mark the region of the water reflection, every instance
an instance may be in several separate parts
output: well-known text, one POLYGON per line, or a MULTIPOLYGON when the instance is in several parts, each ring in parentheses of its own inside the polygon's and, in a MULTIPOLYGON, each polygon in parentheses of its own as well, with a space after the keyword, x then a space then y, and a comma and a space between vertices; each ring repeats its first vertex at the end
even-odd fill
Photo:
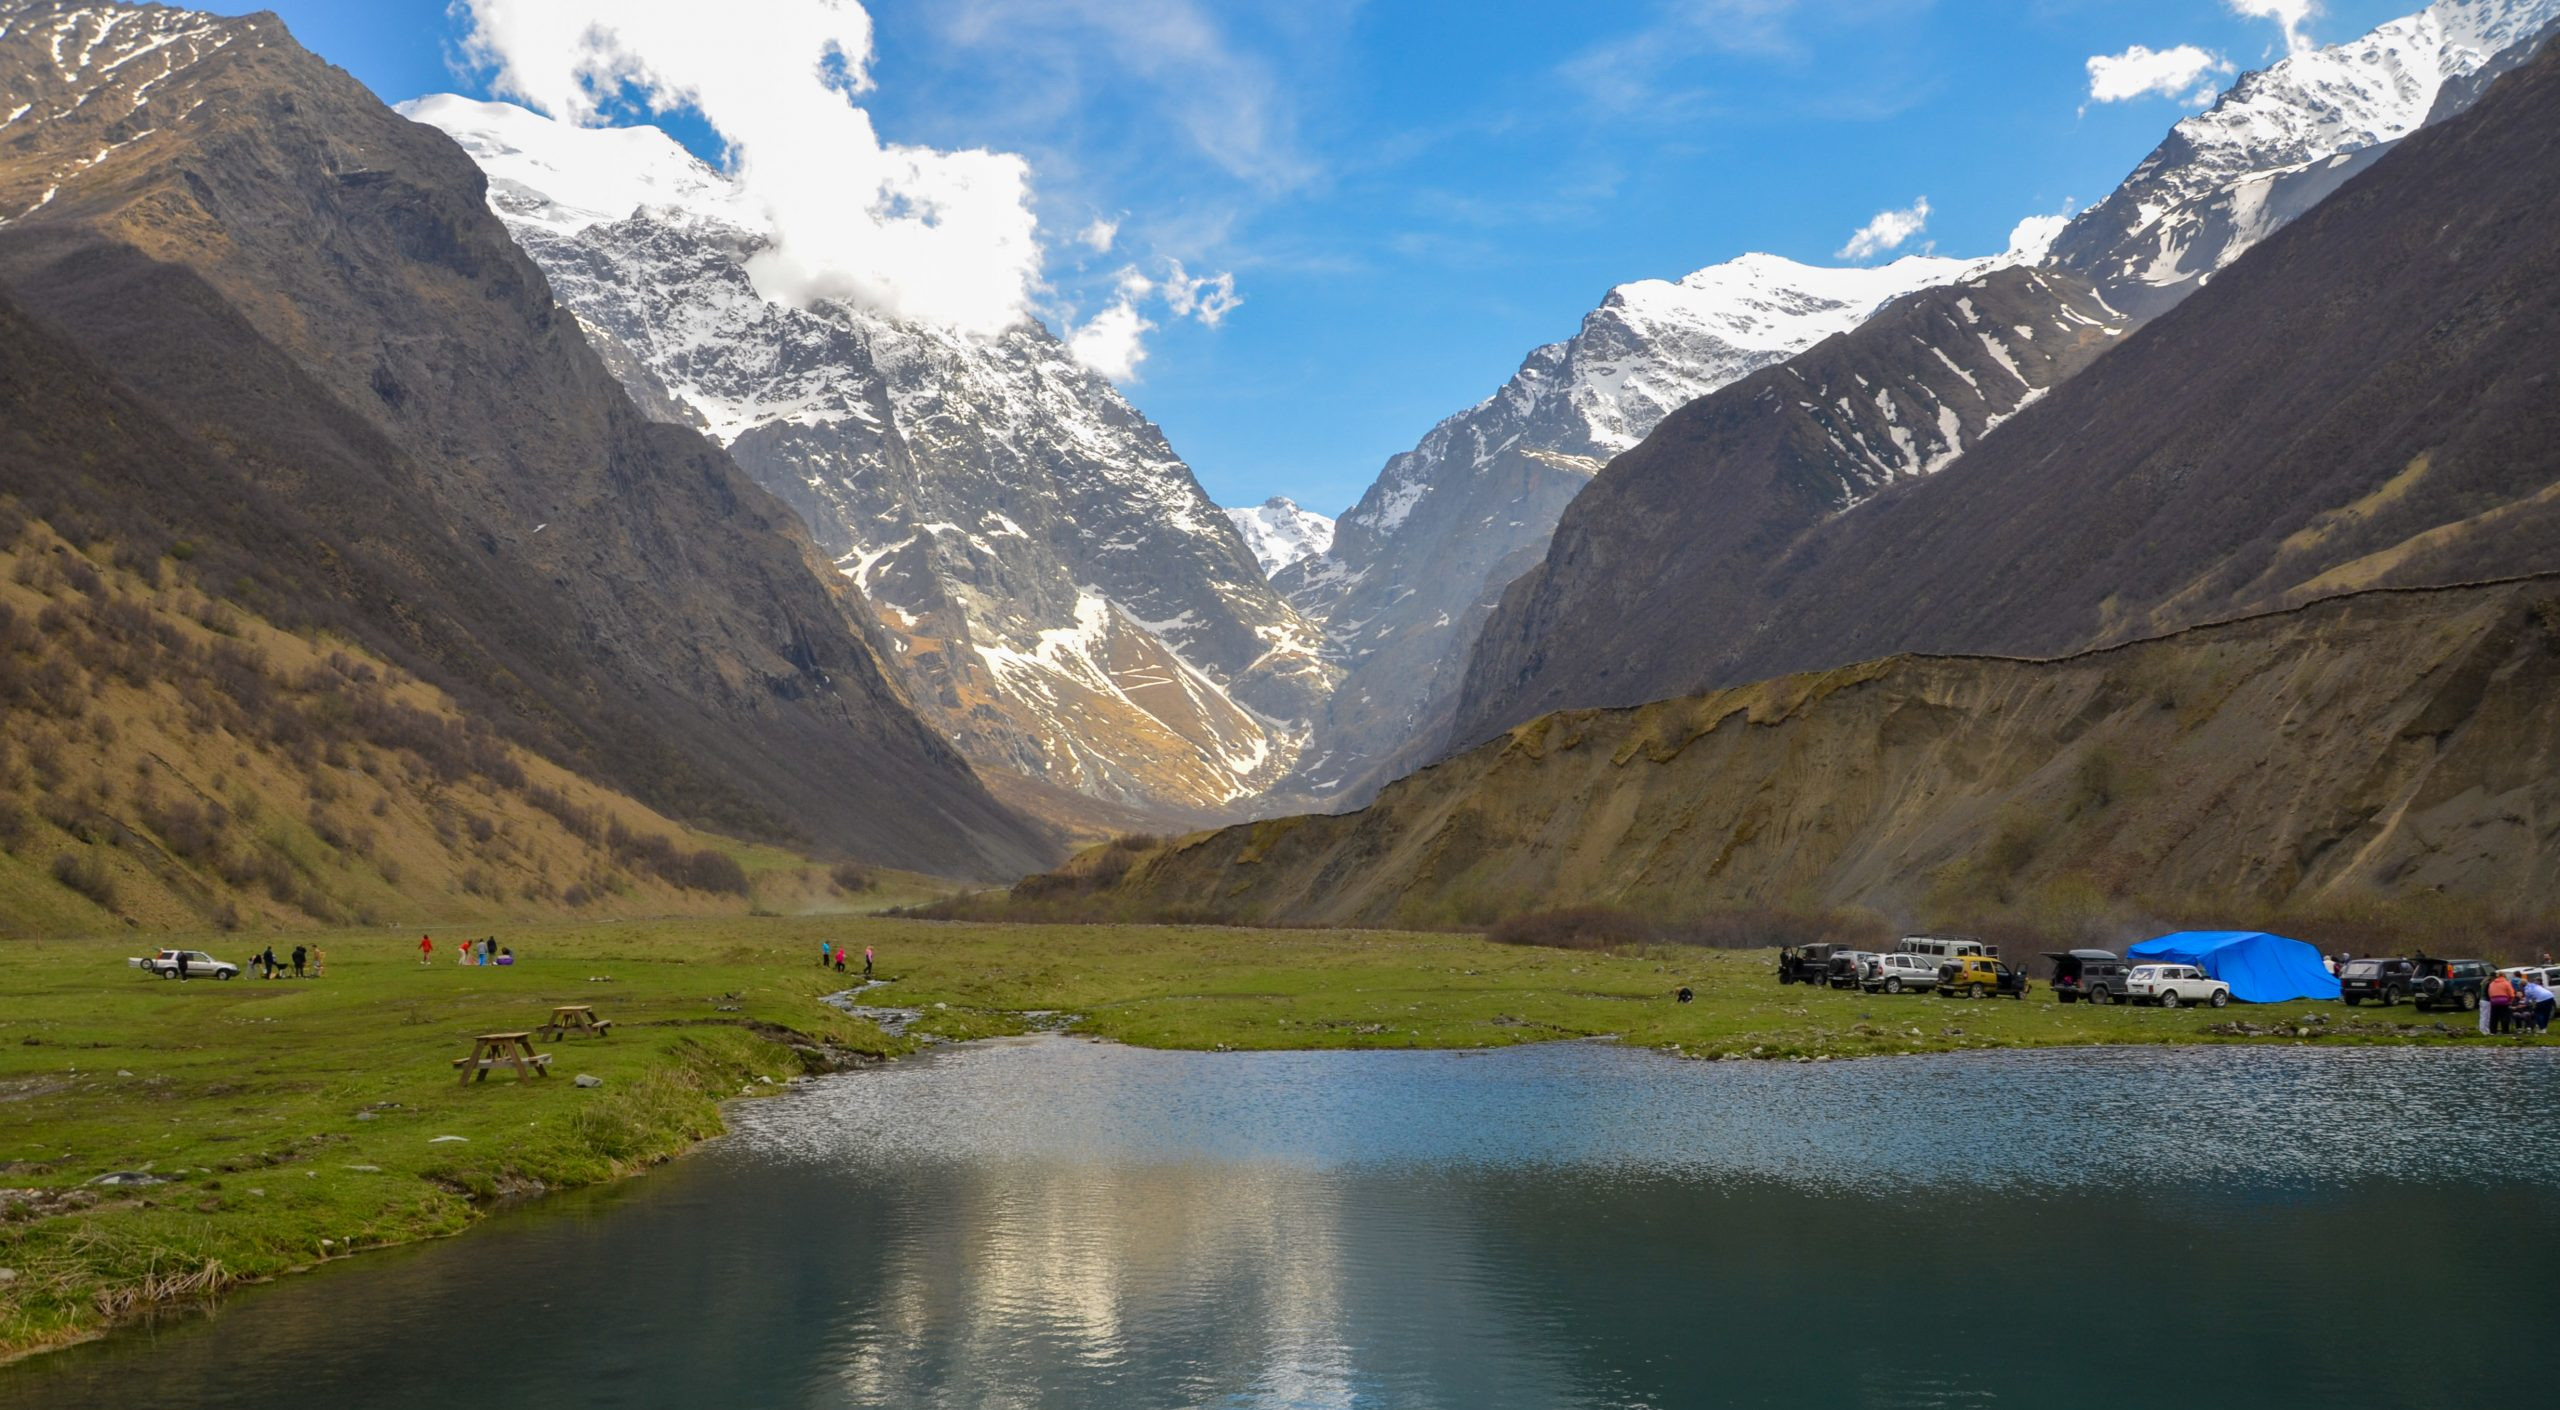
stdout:
POLYGON ((2492 1231, 2546 1228, 2560 1207, 2560 1139, 2546 1128, 2560 1069, 2543 1054, 2269 1051, 2019 1054, 1806 1067, 1684 1063, 1588 1044, 1488 1054, 1159 1054, 1051 1039, 974 1047, 839 1080, 742 1112, 734 1139, 621 1193, 576 1199, 449 1244, 280 1285, 199 1321, 0 1371, 0 1407, 156 1406, 1462 1407, 2448 1404, 2444 1362, 2393 1352, 2403 1327, 2482 1344, 2539 1342, 2560 1315, 2543 1277, 2518 1275, 2492 1231))

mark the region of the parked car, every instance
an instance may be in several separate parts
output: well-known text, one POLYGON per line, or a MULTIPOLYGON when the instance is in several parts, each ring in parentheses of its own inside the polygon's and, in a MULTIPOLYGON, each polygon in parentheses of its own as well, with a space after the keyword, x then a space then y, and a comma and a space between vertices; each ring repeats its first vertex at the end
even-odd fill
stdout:
POLYGON ((1997 957, 1997 948, 1976 938, 1955 936, 1943 937, 1914 935, 1902 937, 1895 946, 1895 953, 1919 955, 1928 958, 1933 965, 1968 956, 1997 957))
POLYGON ((2215 1008, 2226 1007, 2230 1001, 2229 985, 2208 976, 2194 965, 2154 963, 2134 966, 2127 978, 2127 995, 2133 1003, 2152 1003, 2167 1008, 2175 1008, 2187 1003, 2203 1003, 2215 1008))
POLYGON ((2440 1007, 2454 1007, 2467 1011, 2477 1009, 2493 971, 2488 962, 2475 960, 2440 959, 2418 956, 2411 961, 2410 994, 2418 1010, 2427 1011, 2440 1007))
POLYGON ((2127 963, 2113 952, 2095 949, 2078 949, 2065 952, 2048 952, 2046 957, 2053 962, 2052 986, 2058 1000, 2066 1004, 2084 999, 2094 1004, 2121 1002, 2126 996, 2127 963))
POLYGON ((2350 959, 2339 971, 2342 1000, 2349 1005, 2357 1005, 2369 999, 2387 1006, 2395 1005, 2412 992, 2414 975, 2412 961, 2396 958, 2350 959))
POLYGON ((1856 988, 1860 984, 1866 964, 1877 957, 1874 952, 1844 949, 1835 951, 1826 977, 1829 986, 1835 989, 1856 988))
POLYGON ((1778 979, 1781 984, 1800 983, 1814 984, 1828 982, 1831 957, 1842 947, 1825 943, 1782 949, 1778 969, 1778 979))
POLYGON ((162 978, 176 978, 180 976, 179 956, 186 956, 185 975, 189 977, 208 977, 227 980, 237 976, 240 971, 238 966, 217 960, 205 952, 194 950, 161 949, 150 956, 129 958, 128 965, 162 978))
POLYGON ((1899 952, 1878 955, 1870 960, 1860 981, 1860 987, 1867 992, 1901 993, 1907 990, 1921 991, 1934 988, 1938 982, 1938 959, 1920 954, 1899 952))
POLYGON ((1987 994, 2024 999, 2028 985, 2024 971, 2014 970, 2003 961, 1979 956, 1967 956, 1944 964, 1940 968, 1936 992, 1945 997, 1961 993, 1965 997, 1979 999, 1987 994))

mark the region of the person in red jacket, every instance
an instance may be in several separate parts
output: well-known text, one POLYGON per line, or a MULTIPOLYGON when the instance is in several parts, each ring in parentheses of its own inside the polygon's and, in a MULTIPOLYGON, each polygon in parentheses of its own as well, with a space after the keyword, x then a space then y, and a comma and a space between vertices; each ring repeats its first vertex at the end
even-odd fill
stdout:
POLYGON ((423 935, 418 948, 421 966, 430 963, 433 947, 431 936, 423 935))

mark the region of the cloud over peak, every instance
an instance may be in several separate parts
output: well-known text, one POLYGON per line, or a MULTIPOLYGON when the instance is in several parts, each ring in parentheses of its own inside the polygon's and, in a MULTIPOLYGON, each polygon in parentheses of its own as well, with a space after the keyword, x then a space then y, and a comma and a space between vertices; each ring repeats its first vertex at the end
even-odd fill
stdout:
POLYGON ((1041 258, 1027 164, 1017 156, 981 150, 947 151, 883 142, 855 98, 871 86, 872 27, 867 11, 851 0, 730 0, 708 9, 691 0, 457 0, 469 21, 464 51, 495 72, 494 88, 566 121, 596 126, 633 107, 657 114, 693 111, 718 133, 745 204, 768 219, 771 242, 749 265, 760 293, 794 305, 839 298, 898 317, 988 336, 1022 320, 1040 283, 1041 258))
POLYGON ((2147 96, 2167 97, 2194 104, 2210 103, 2218 86, 2212 80, 2232 74, 2233 66, 2219 55, 2190 44, 2157 51, 2136 43, 2117 55, 2093 55, 2086 60, 2090 101, 2101 103, 2123 102, 2147 96))
POLYGON ((1855 232, 1843 247, 1834 254, 1836 258, 1861 260, 1898 249, 1924 230, 1931 210, 1929 200, 1923 195, 1908 208, 1882 210, 1855 232))

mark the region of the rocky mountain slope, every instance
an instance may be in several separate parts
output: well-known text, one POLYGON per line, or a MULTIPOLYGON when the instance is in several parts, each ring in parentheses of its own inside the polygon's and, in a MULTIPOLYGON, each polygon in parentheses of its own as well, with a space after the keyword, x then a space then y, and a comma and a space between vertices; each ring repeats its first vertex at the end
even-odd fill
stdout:
POLYGON ((1707 526, 1715 485, 1766 473, 1725 453, 1736 442, 1716 429, 1742 412, 1729 392, 1685 408, 1572 508, 1542 569, 1516 583, 1477 648, 1453 740, 1476 741, 1560 705, 1627 703, 1909 650, 2051 653, 2364 586, 2448 581, 2560 567, 2560 262, 2560 51, 2548 50, 2493 85, 2470 112, 2412 134, 2330 197, 1939 473, 1731 553, 1688 554, 1679 537, 1707 526))
POLYGON ((2386 23, 2360 38, 2292 56, 2242 77, 2207 110, 2184 120, 2109 196, 2078 216, 2053 245, 2052 264, 2094 282, 2111 304, 2138 318, 2159 313, 2335 189, 2394 143, 2426 123, 2462 111, 2488 79, 2514 63, 2560 18, 2560 0, 2439 0, 2424 10, 2386 23))
POLYGON ((58 395, 31 400, 0 457, 0 484, 33 518, 151 559, 179 544, 226 570, 209 580, 279 626, 335 631, 429 681, 470 714, 578 773, 630 792, 674 817, 925 869, 1007 875, 1047 853, 1047 838, 989 798, 961 758, 910 711, 863 638, 868 609, 823 563, 791 515, 697 434, 641 417, 485 204, 483 177, 447 137, 398 117, 263 16, 232 20, 155 7, 36 3, 0 9, 0 281, 28 315, 23 343, 49 345, 50 385, 82 388, 124 409, 95 415, 58 395), (108 427, 145 438, 112 457, 100 440, 108 427))
POLYGON ((1276 496, 1253 508, 1225 510, 1257 561, 1269 575, 1330 548, 1337 528, 1333 519, 1304 509, 1285 496, 1276 496))
POLYGON ((1029 321, 990 341, 896 321, 842 302, 799 309, 762 298, 745 265, 767 237, 722 178, 654 129, 580 130, 512 106, 439 96, 406 106, 409 115, 453 134, 490 175, 490 202, 644 402, 672 408, 726 446, 739 465, 799 512, 824 550, 881 611, 897 663, 926 712, 978 762, 1118 804, 1216 809, 1267 786, 1287 770, 1331 681, 1314 633, 1273 591, 1231 522, 1209 501, 1159 431, 1045 329, 1029 321))
POLYGON ((1332 548, 1281 571, 1273 580, 1300 610, 1325 625, 1327 652, 1346 670, 1287 795, 1321 800, 1353 790, 1385 759, 1424 730, 1494 597, 1543 552, 1560 513, 1609 459, 1637 444, 1666 414, 1695 398, 1856 325, 1897 296, 2006 262, 1911 256, 1876 268, 1825 269, 1756 253, 1670 281, 1641 281, 1614 288, 1572 339, 1538 349, 1493 397, 1437 425, 1414 450, 1393 458, 1355 507, 1340 518, 1332 548))
MULTIPOLYGON (((1615 294, 1575 341, 1535 353, 1510 388, 1433 433, 1505 454, 1452 456, 1432 443, 1396 461, 1345 523, 1342 547, 1280 579, 1295 603, 1327 622, 1337 655, 1350 669, 1298 781, 1304 796, 1358 801, 1379 782, 1434 756, 1454 714, 1467 657, 1505 586, 1545 556, 1561 512, 1605 461, 1633 447, 1673 409, 1853 326, 1894 295, 1967 281, 2003 264, 2040 264, 2058 288, 2095 285, 2099 305, 2053 303, 2026 320, 2027 327, 2090 312, 2122 331, 2169 307, 2425 122, 2454 114, 2560 14, 2560 0, 2445 0, 2352 42, 2290 58, 2239 80, 2212 109, 2187 120, 2106 199, 2073 219, 2047 252, 2025 241, 2003 259, 1972 267, 1905 260, 1880 272, 1815 270, 1754 256, 1671 285, 1632 286, 1615 294), (1872 298, 1831 301, 1828 321, 1797 327, 1800 340, 1666 335, 1661 322, 1611 316, 1629 290, 1696 289, 1708 316, 1736 297, 1749 310, 1756 282, 1776 274, 1781 288, 1863 276, 1872 298), (1391 518, 1409 498, 1425 511, 1381 536, 1361 533, 1364 517, 1391 518), (1505 417, 1503 408, 1551 404, 1570 413, 1505 417), (1426 490, 1456 512, 1429 515, 1426 490), (1556 364, 1590 365, 1592 374, 1550 370, 1556 364), (1774 351, 1736 357, 1733 346, 1774 351)), ((1889 433, 1874 448, 1841 446, 1827 475, 1854 493, 1805 501, 1820 515, 1838 511, 1865 489, 1952 463, 1952 455, 1905 455, 1906 469, 1880 476, 1871 468, 1894 457, 1889 433)), ((1737 517, 1764 535, 1774 526, 1756 500, 1727 507, 1721 487, 1702 484, 1667 534, 1731 543, 1737 517)), ((1888 374, 1906 382, 1938 379, 1947 359, 1973 358, 1971 337, 1937 348, 1923 334, 1888 374)), ((1766 464, 1745 476, 1753 486, 1794 472, 1766 464)), ((1926 409, 1911 436, 1925 440, 1933 413, 1926 409)), ((2040 369, 2068 375, 2081 359, 2040 369)))
POLYGON ((1671 920, 1727 909, 1859 906, 1928 925, 2021 916, 2061 931, 2353 909, 2389 894, 2487 910, 2547 911, 2560 834, 2560 577, 2493 585, 2364 593, 2056 661, 1903 656, 1622 710, 1558 712, 1390 786, 1363 812, 1266 820, 1182 839, 1136 855, 1099 850, 1016 894, 1068 897, 1098 915, 1170 915, 1257 923, 1440 926, 1560 907, 1608 905, 1671 920))

